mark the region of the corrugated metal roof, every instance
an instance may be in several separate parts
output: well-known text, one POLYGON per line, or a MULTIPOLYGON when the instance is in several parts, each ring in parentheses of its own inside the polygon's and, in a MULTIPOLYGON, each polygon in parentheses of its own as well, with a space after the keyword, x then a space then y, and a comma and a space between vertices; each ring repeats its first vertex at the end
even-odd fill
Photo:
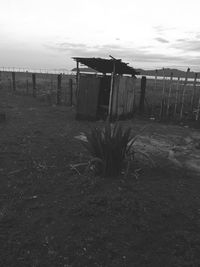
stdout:
POLYGON ((73 57, 73 59, 80 63, 85 65, 97 71, 98 72, 106 74, 107 73, 112 73, 114 64, 115 64, 115 74, 127 74, 135 76, 137 74, 139 74, 135 69, 129 66, 128 65, 128 64, 121 61, 121 59, 117 59, 111 58, 113 59, 92 58, 87 58, 77 57, 73 57))

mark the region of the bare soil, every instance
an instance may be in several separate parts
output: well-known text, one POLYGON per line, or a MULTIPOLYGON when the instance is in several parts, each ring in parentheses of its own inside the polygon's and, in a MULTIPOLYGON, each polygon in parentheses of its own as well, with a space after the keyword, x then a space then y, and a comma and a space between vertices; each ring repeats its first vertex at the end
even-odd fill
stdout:
POLYGON ((198 131, 182 127, 164 125, 135 119, 124 123, 132 126, 136 134, 145 124, 148 126, 136 145, 136 148, 149 152, 155 163, 155 167, 148 163, 148 159, 137 161, 137 173, 132 173, 127 177, 105 178, 86 175, 81 169, 79 174, 70 168, 70 164, 85 162, 88 156, 75 138, 81 131, 88 130, 90 123, 82 121, 75 121, 74 108, 63 106, 48 106, 44 103, 30 97, 14 95, 0 91, 0 112, 6 112, 6 122, 0 122, 0 267, 45 267, 50 266, 75 267, 100 266, 104 267, 181 266, 200 266, 200 183, 198 171, 187 166, 188 157, 193 153, 196 160, 199 154, 198 145, 198 131), (160 149, 149 149, 157 145, 160 149), (188 153, 182 153, 186 146, 188 153), (177 164, 176 159, 181 165, 177 164))

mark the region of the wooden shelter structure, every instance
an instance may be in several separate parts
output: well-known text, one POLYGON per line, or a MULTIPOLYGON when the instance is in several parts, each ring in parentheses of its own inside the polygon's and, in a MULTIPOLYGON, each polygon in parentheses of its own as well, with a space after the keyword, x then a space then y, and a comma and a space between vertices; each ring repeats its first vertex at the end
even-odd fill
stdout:
POLYGON ((139 74, 135 69, 131 67, 126 63, 122 62, 120 59, 116 59, 110 56, 110 59, 94 58, 73 57, 77 64, 76 71, 77 69, 77 102, 76 119, 89 119, 94 120, 108 117, 112 118, 121 117, 125 117, 133 113, 134 108, 135 90, 135 84, 136 74, 139 74), (94 69, 97 73, 92 75, 86 74, 80 72, 79 64, 83 64, 90 68, 94 69))

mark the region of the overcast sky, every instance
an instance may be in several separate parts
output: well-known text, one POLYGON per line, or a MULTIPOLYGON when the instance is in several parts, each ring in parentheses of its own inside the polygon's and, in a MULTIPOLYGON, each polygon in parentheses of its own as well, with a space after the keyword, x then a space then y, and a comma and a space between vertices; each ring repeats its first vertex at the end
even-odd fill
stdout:
POLYGON ((0 0, 0 67, 11 67, 46 68, 63 68, 70 69, 76 66, 71 57, 73 56, 96 57, 107 57, 111 55, 117 58, 121 58, 132 66, 137 68, 152 69, 163 67, 175 67, 181 69, 185 69, 189 67, 193 70, 200 71, 200 0, 167 0, 165 1, 159 0, 43 0, 0 0))

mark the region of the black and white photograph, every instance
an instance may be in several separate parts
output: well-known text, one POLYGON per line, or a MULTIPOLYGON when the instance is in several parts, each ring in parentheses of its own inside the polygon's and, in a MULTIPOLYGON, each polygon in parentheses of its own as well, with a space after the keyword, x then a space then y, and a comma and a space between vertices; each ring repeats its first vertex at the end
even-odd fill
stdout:
POLYGON ((0 0, 0 267, 200 267, 200 1, 119 0, 0 0))

